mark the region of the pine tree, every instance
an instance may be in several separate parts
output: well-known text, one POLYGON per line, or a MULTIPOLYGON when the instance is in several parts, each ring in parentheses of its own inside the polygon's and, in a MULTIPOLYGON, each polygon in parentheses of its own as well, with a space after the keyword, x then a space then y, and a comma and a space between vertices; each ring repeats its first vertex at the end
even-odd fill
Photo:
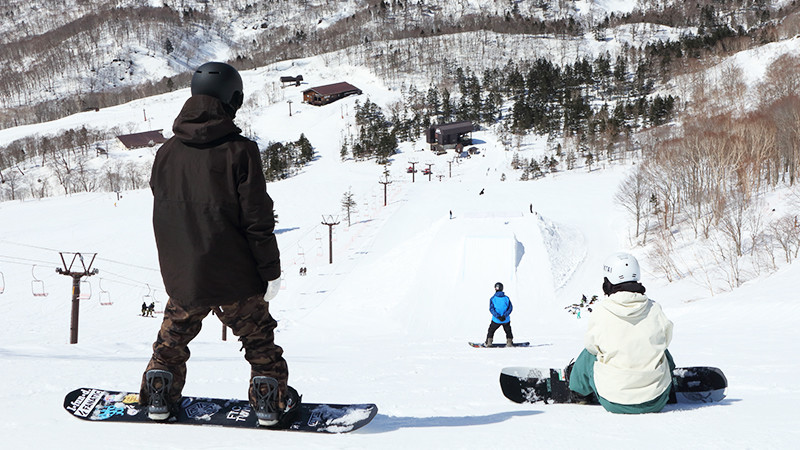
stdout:
POLYGON ((354 199, 354 196, 352 192, 352 188, 349 189, 343 196, 341 204, 346 216, 348 224, 348 228, 351 224, 351 214, 356 212, 357 203, 354 199))
POLYGON ((453 115, 453 106, 451 102, 450 93, 446 87, 443 91, 442 96, 441 108, 442 112, 441 117, 441 122, 448 122, 452 119, 453 115))
POLYGON ((313 159, 313 147, 310 142, 302 132, 300 137, 295 143, 299 151, 299 160, 300 164, 305 164, 309 162, 313 159))
POLYGON ((439 92, 432 84, 428 90, 426 98, 426 113, 428 117, 432 118, 432 120, 435 124, 439 119, 441 105, 440 101, 439 92))

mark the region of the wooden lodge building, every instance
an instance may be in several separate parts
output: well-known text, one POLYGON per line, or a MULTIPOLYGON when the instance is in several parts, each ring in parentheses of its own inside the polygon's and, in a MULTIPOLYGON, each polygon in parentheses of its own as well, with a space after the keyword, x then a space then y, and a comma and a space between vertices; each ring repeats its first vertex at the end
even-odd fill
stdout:
POLYGON ((162 131, 160 128, 159 130, 149 131, 131 134, 117 136, 117 139, 124 145, 126 149, 130 150, 138 148, 152 147, 158 144, 162 144, 168 140, 162 135, 162 131))
POLYGON ((335 101, 350 95, 359 95, 363 92, 356 87, 346 82, 336 83, 307 89, 303 91, 303 101, 309 104, 320 106, 331 103, 335 101))
POLYGON ((455 122, 444 124, 436 124, 429 127, 426 133, 426 142, 430 144, 433 151, 443 151, 446 149, 451 149, 471 144, 472 142, 471 134, 474 130, 474 126, 472 122, 468 121, 455 122), (465 137, 469 133, 469 137, 465 137))

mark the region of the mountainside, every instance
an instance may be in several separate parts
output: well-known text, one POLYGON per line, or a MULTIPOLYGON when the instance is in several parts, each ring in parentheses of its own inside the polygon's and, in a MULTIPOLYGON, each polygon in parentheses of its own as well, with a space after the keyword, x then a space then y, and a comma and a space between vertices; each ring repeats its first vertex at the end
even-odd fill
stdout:
MULTIPOLYGON (((448 65, 493 57, 475 69, 500 68, 515 57, 507 50, 520 47, 517 41, 539 36, 570 38, 586 37, 600 43, 633 30, 632 48, 640 48, 658 37, 659 29, 666 27, 696 37, 692 46, 698 53, 690 58, 780 39, 797 33, 795 7, 790 1, 734 1, 721 5, 711 1, 688 4, 683 2, 563 1, 522 0, 518 1, 357 1, 302 2, 282 1, 263 2, 182 0, 152 1, 130 0, 100 2, 76 0, 44 1, 11 0, 0 6, 0 99, 0 128, 45 121, 85 110, 100 108, 187 86, 187 71, 208 60, 229 60, 241 68, 259 67, 278 61, 305 57, 340 50, 359 55, 358 62, 390 80, 398 72, 423 74, 422 85, 449 83, 448 65), (462 32, 490 31, 503 36, 473 34, 457 37, 462 32), (715 48, 721 38, 730 41, 715 48)), ((527 57, 554 57, 559 65, 580 56, 567 46, 527 57)))

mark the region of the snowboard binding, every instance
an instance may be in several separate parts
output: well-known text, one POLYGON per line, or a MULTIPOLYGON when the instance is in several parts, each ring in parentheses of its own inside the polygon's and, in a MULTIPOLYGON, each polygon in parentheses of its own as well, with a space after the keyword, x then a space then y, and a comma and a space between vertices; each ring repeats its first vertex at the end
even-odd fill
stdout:
POLYGON ((149 400, 148 405, 148 416, 151 420, 160 421, 168 420, 172 412, 167 400, 168 396, 170 392, 173 379, 172 373, 164 370, 158 370, 154 369, 146 372, 145 377, 149 400))
POLYGON ((274 377, 260 376, 252 378, 252 386, 256 401, 255 410, 259 425, 267 427, 273 427, 291 419, 301 403, 301 397, 294 388, 288 385, 286 398, 281 402, 279 398, 279 391, 278 382, 274 377))

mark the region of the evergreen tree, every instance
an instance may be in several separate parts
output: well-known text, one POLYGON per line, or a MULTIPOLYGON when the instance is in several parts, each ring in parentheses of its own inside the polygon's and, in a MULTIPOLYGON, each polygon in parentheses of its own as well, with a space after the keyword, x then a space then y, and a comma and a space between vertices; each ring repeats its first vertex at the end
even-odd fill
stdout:
POLYGON ((287 151, 283 143, 277 142, 271 142, 262 152, 262 164, 265 178, 269 181, 271 181, 288 177, 288 167, 289 169, 288 159, 286 156, 287 151))
POLYGON ((548 171, 551 173, 554 173, 558 171, 558 166, 559 162, 556 158, 551 156, 547 164, 548 171))
POLYGON ((442 111, 440 121, 442 123, 450 122, 453 116, 453 106, 451 102, 451 96, 449 91, 446 87, 442 92, 441 111, 442 111))
POLYGON ((365 159, 371 157, 376 157, 378 163, 383 164, 388 163, 388 158, 396 152, 397 146, 397 142, 396 132, 390 129, 390 124, 385 118, 380 107, 368 99, 362 106, 356 101, 356 124, 358 128, 358 135, 357 140, 353 145, 352 150, 354 158, 359 159, 365 159))
POLYGON ((352 188, 349 189, 343 196, 341 203, 342 209, 344 212, 348 223, 348 227, 351 226, 351 215, 357 211, 357 203, 354 199, 354 196, 352 192, 352 188))
POLYGON ((309 162, 313 159, 313 148, 310 142, 302 132, 300 137, 295 143, 299 150, 299 161, 301 165, 305 164, 309 162))
POLYGON ((441 112, 441 105, 438 88, 437 90, 432 84, 428 90, 426 98, 426 115, 431 118, 433 123, 438 123, 441 112))

